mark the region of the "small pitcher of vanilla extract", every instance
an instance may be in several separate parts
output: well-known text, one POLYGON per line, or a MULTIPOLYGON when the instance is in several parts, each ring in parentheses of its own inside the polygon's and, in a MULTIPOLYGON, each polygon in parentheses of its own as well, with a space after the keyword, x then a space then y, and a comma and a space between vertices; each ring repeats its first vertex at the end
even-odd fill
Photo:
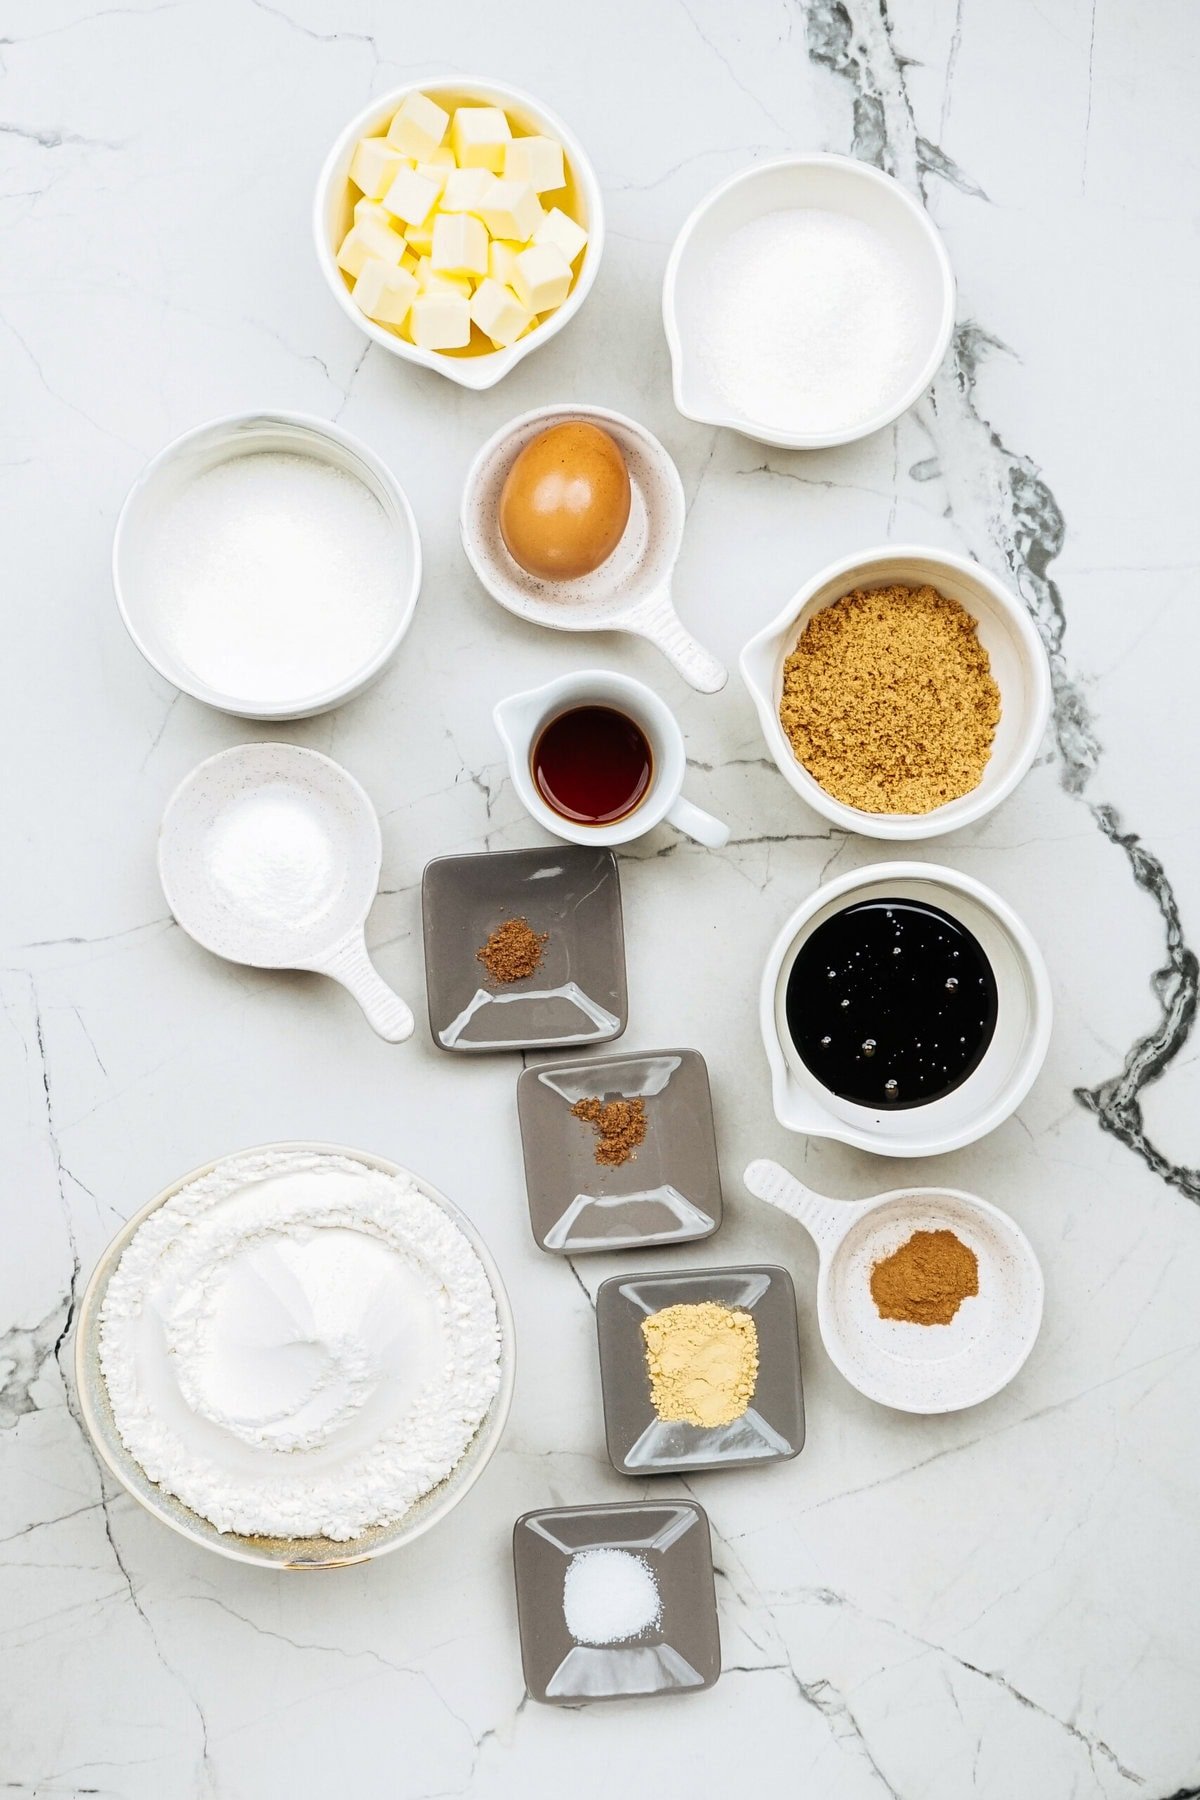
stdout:
POLYGON ((505 698, 494 707, 494 720, 507 755, 514 788, 531 816, 553 833, 574 843, 618 845, 639 837, 664 820, 709 848, 721 848, 729 841, 729 827, 682 796, 686 759, 682 732, 670 709, 649 687, 629 677, 596 669, 567 675, 540 688, 505 698))

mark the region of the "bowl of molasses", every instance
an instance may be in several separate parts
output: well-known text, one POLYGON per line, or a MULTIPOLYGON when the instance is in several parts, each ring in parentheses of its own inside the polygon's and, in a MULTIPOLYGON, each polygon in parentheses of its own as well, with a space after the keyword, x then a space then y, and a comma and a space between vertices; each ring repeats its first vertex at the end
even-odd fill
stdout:
POLYGON ((1041 1069, 1049 1041, 1053 1008, 1045 963, 1028 929, 1002 898, 981 883, 952 869, 921 863, 894 862, 871 865, 822 886, 786 921, 768 957, 761 993, 761 1021, 777 1117, 786 1127, 881 1154, 914 1157, 951 1151, 986 1135, 1016 1110, 1041 1069))

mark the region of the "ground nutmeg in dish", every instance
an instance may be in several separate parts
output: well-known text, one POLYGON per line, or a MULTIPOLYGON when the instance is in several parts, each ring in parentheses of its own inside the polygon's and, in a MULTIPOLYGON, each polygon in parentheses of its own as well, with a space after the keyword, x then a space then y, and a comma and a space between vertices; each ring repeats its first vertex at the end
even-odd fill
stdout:
POLYGON ((640 1097, 603 1100, 597 1097, 583 1097, 570 1108, 573 1117, 593 1127, 596 1139, 593 1159, 601 1166, 618 1167, 635 1157, 637 1147, 644 1142, 648 1130, 644 1099, 640 1097))
POLYGON ((514 917, 504 921, 491 933, 486 942, 476 953, 477 960, 482 963, 494 982, 506 984, 527 978, 535 973, 541 962, 548 933, 536 933, 524 917, 514 917))
POLYGON ((927 1326, 951 1324, 964 1299, 978 1296, 978 1261, 974 1252, 949 1229, 915 1231, 895 1252, 873 1265, 870 1278, 871 1295, 881 1317, 927 1326))
POLYGON ((641 1325, 654 1410, 659 1420, 685 1422, 703 1429, 729 1424, 746 1413, 756 1388, 759 1356, 757 1327, 752 1314, 708 1301, 672 1305, 646 1317, 641 1325))
POLYGON ((827 792, 843 803, 865 812, 924 814, 975 789, 983 777, 1000 714, 1000 695, 973 619, 959 603, 926 586, 892 585, 875 589, 857 589, 813 615, 785 664, 779 718, 798 760, 827 792))

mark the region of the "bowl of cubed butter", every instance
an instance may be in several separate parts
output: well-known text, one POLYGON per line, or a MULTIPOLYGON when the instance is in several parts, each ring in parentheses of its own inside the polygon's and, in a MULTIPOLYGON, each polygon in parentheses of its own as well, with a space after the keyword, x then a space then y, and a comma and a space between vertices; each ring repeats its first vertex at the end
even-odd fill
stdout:
POLYGON ((490 387, 574 316, 595 280, 605 234, 600 187, 586 154, 566 125, 540 103, 517 90, 481 79, 458 77, 412 83, 375 99, 348 124, 331 151, 319 178, 313 210, 317 258, 338 304, 366 335, 395 354, 476 390, 490 387))

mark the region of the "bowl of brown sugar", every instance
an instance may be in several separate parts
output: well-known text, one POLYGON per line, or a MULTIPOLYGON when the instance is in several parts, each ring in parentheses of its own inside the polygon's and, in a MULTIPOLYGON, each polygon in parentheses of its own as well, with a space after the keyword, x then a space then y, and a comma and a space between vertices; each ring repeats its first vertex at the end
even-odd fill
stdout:
POLYGON ((986 815, 1012 792, 1034 761, 1048 719, 1052 689, 1046 653, 1026 607, 981 565, 948 552, 920 546, 886 546, 842 559, 810 579, 775 620, 745 646, 739 663, 772 756, 787 781, 813 808, 842 828, 873 837, 908 841, 946 834, 986 815))

